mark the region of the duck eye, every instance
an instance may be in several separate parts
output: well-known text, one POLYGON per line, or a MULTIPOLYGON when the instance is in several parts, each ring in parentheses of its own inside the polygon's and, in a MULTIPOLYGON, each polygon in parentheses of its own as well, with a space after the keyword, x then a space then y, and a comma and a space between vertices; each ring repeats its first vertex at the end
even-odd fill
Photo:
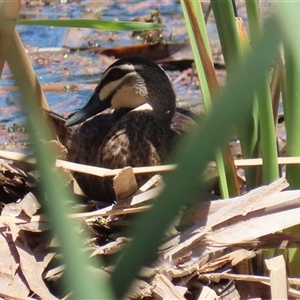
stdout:
POLYGON ((107 76, 107 79, 110 81, 114 81, 119 79, 124 76, 126 72, 123 72, 125 71, 117 68, 114 69, 112 69, 107 76))

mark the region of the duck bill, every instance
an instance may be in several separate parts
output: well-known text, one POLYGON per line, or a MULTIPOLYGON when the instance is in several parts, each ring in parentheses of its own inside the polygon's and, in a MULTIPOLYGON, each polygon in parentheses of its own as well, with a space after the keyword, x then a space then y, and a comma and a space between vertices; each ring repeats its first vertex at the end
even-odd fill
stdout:
POLYGON ((65 126, 69 127, 72 126, 79 124, 83 122, 89 118, 103 111, 111 106, 110 101, 101 101, 99 97, 98 93, 94 93, 88 102, 83 108, 78 111, 65 122, 65 126))

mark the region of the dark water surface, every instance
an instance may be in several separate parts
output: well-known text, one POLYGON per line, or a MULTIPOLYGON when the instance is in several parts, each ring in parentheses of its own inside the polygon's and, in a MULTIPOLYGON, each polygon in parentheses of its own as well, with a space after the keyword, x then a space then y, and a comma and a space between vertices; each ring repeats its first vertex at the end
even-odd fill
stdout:
MULTIPOLYGON (((51 85, 45 89, 46 97, 53 111, 65 115, 83 106, 89 98, 102 73, 112 61, 105 57, 94 54, 87 50, 77 51, 70 51, 65 46, 82 39, 81 46, 86 47, 98 45, 105 48, 142 43, 131 36, 133 32, 114 32, 85 29, 83 38, 79 33, 70 39, 66 39, 68 28, 37 26, 22 26, 18 25, 17 28, 40 83, 51 85), (76 85, 76 89, 72 89, 73 85, 76 85)), ((43 5, 34 6, 33 0, 28 5, 24 5, 20 14, 20 18, 54 19, 61 18, 90 18, 108 20, 121 20, 126 21, 149 15, 151 11, 159 8, 164 26, 163 34, 166 41, 183 42, 188 42, 188 37, 180 3, 174 0, 155 1, 151 0, 143 1, 106 1, 68 0, 35 2, 43 5)), ((7 66, 5 66, 1 79, 0 98, 0 145, 13 149, 22 144, 24 138, 22 134, 23 128, 18 126, 24 124, 25 120, 18 107, 19 95, 15 90, 14 82, 7 66)), ((179 71, 168 72, 174 82, 179 100, 179 105, 186 105, 197 109, 202 105, 199 87, 193 81, 181 80, 181 78, 188 78, 179 71)), ((217 40, 216 30, 212 17, 207 26, 209 35, 212 40, 217 40)), ((241 16, 245 15, 244 6, 239 4, 238 8, 241 16)))
MULTIPOLYGON (((56 113, 66 114, 81 107, 89 98, 102 73, 111 62, 104 58, 85 50, 85 51, 68 52, 68 48, 62 48, 66 42, 65 37, 68 32, 67 28, 37 26, 24 26, 18 25, 17 29, 30 58, 32 65, 41 84, 62 84, 63 88, 47 88, 45 94, 51 107, 56 113), (77 85, 76 91, 71 88, 73 84, 77 85), (40 53, 44 48, 50 48, 46 52, 40 53), (54 53, 60 48, 64 53, 54 53)), ((149 14, 151 10, 159 8, 163 21, 166 26, 163 33, 166 40, 178 41, 182 42, 188 40, 180 3, 173 1, 91 1, 67 1, 63 0, 59 2, 45 2, 43 6, 39 5, 35 6, 24 5, 20 14, 20 18, 54 19, 61 18, 100 18, 104 20, 132 20, 137 17, 142 17, 149 14)), ((1 123, 0 144, 9 143, 18 139, 22 140, 17 124, 24 124, 25 120, 17 105, 20 98, 18 92, 14 91, 14 82, 7 66, 5 66, 1 80, 0 99, 0 117, 1 123), (6 129, 15 133, 11 139, 6 136, 6 129)), ((99 45, 103 48, 141 43, 132 37, 132 32, 110 32, 86 29, 82 46, 99 45)), ((187 84, 177 80, 176 89, 180 97, 188 100, 187 103, 199 104, 200 94, 198 88, 193 87, 193 83, 187 84)), ((180 75, 179 71, 168 73, 175 80, 180 75)))

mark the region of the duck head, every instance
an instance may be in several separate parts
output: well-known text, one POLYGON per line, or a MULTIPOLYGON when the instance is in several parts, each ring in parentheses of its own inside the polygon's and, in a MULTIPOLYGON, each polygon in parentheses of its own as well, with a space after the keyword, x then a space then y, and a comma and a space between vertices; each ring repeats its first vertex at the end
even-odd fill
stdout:
POLYGON ((154 62, 148 59, 140 57, 130 57, 118 60, 114 63, 104 72, 99 84, 97 86, 94 93, 86 105, 65 122, 65 126, 71 126, 76 125, 101 112, 110 107, 117 109, 122 108, 135 109, 148 103, 147 109, 151 109, 155 117, 170 123, 174 114, 176 105, 176 95, 171 81, 163 69, 154 62))

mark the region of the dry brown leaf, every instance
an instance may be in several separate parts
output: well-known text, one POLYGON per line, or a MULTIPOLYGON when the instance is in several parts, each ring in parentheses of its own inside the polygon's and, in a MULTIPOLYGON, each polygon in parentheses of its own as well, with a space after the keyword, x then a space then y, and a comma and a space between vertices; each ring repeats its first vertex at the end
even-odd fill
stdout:
POLYGON ((28 286, 21 273, 19 266, 19 256, 14 245, 10 234, 7 234, 7 228, 0 228, 0 290, 0 295, 3 296, 9 297, 12 295, 16 296, 16 298, 25 298, 29 295, 30 291, 28 286))
POLYGON ((15 246, 17 250, 19 255, 20 265, 21 270, 29 286, 32 291, 43 299, 58 299, 52 295, 49 291, 44 282, 41 275, 44 270, 42 266, 37 262, 30 248, 28 247, 26 239, 23 232, 14 224, 9 224, 9 225, 15 246))
POLYGON ((42 240, 40 244, 32 251, 33 255, 40 266, 41 269, 43 270, 47 269, 46 268, 52 260, 57 254, 58 253, 54 252, 53 247, 51 249, 50 246, 51 241, 48 240, 50 239, 44 239, 46 240, 42 240))
POLYGON ((25 172, 6 163, 1 159, 0 162, 0 197, 2 203, 11 203, 23 198, 26 194, 30 192, 36 184, 36 179, 25 172))

